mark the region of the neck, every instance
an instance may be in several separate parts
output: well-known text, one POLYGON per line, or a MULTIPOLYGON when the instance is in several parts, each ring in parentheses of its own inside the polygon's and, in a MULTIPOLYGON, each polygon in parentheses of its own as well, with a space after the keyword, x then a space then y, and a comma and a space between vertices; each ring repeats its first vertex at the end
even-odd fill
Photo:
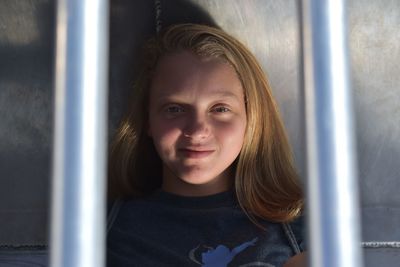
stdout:
POLYGON ((217 194, 232 189, 233 185, 234 178, 232 174, 232 170, 228 169, 226 170, 218 176, 205 183, 200 184, 190 183, 179 177, 170 171, 170 169, 164 166, 163 171, 163 176, 162 189, 166 192, 171 193, 182 196, 205 196, 217 194))

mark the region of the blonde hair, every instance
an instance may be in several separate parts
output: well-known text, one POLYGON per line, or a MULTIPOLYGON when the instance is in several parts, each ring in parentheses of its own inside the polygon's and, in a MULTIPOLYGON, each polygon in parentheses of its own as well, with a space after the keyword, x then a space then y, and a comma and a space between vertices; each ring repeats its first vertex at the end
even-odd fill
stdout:
POLYGON ((134 88, 134 97, 128 113, 118 130, 111 147, 110 162, 111 195, 117 196, 140 196, 148 194, 161 186, 162 172, 162 163, 155 150, 151 140, 146 134, 148 114, 147 110, 150 84, 157 62, 166 54, 184 51, 189 51, 201 57, 221 59, 233 66, 242 84, 246 100, 247 126, 243 147, 236 161, 235 186, 236 196, 241 207, 255 223, 257 217, 277 222, 287 222, 292 220, 300 214, 303 204, 303 196, 292 158, 292 154, 280 115, 272 95, 269 83, 262 69, 256 59, 243 44, 221 30, 207 26, 191 24, 182 24, 169 27, 147 43, 144 55, 143 70, 134 88))

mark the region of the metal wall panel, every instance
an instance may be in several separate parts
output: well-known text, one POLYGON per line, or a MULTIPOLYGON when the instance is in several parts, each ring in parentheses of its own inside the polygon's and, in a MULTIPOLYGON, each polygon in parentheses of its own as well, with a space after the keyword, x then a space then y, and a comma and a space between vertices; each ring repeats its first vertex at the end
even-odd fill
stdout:
MULTIPOLYGON (((382 241, 400 241, 400 228, 398 227, 400 219, 400 196, 398 192, 400 187, 400 95, 400 70, 397 65, 400 60, 400 2, 396 0, 370 1, 363 0, 349 2, 350 36, 353 87, 356 103, 356 115, 361 193, 362 203, 363 237, 365 241, 373 240, 382 241)), ((382 259, 385 254, 390 258, 400 260, 400 250, 382 250, 378 252, 368 249, 366 262, 371 258, 368 254, 373 254, 382 259)), ((395 266, 388 263, 383 266, 395 266)))
MULTIPOLYGON (((52 77, 54 38, 54 1, 48 0, 16 1, 6 0, 0 3, 0 216, 0 244, 47 244, 47 209, 52 131, 53 82, 52 77)), ((400 60, 400 0, 350 0, 348 4, 352 84, 356 111, 357 137, 364 241, 400 241, 400 196, 397 191, 400 187, 400 107, 400 70, 397 65, 400 60)), ((304 176, 304 140, 301 115, 300 70, 300 45, 298 0, 192 0, 162 0, 162 22, 164 26, 176 22, 204 22, 217 24, 247 44, 260 60, 270 79, 294 148, 297 164, 304 176)), ((126 100, 138 69, 136 59, 143 39, 155 32, 153 1, 111 0, 110 64, 109 135, 111 135, 127 104, 126 100)), ((366 266, 391 266, 400 260, 399 249, 366 249, 366 266)))
POLYGON ((50 173, 50 155, 52 139, 52 107, 53 103, 52 76, 54 37, 54 5, 52 1, 17 1, 7 0, 0 2, 0 184, 0 245, 42 245, 47 244, 47 226, 48 188, 50 173))

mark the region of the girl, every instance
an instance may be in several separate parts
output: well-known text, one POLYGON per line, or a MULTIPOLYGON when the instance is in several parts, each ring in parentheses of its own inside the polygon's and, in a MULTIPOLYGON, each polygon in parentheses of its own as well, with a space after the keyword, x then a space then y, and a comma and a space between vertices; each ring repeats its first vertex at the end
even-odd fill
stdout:
POLYGON ((281 120, 266 77, 253 55, 238 41, 221 30, 203 25, 183 24, 169 27, 158 36, 147 43, 144 55, 143 72, 135 87, 134 98, 127 115, 118 130, 112 147, 110 160, 111 194, 119 199, 114 204, 109 216, 107 263, 111 267, 126 266, 282 266, 289 258, 303 250, 302 232, 300 220, 294 220, 300 215, 303 203, 302 194, 284 128, 281 120))

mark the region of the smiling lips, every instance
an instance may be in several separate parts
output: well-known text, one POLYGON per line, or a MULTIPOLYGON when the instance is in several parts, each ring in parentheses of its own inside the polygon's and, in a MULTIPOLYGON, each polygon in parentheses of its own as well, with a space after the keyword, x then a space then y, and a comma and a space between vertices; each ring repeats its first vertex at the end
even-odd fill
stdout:
POLYGON ((177 150, 185 156, 185 157, 190 158, 199 159, 204 158, 208 156, 214 152, 214 150, 204 149, 205 150, 195 149, 184 148, 182 149, 177 150))

